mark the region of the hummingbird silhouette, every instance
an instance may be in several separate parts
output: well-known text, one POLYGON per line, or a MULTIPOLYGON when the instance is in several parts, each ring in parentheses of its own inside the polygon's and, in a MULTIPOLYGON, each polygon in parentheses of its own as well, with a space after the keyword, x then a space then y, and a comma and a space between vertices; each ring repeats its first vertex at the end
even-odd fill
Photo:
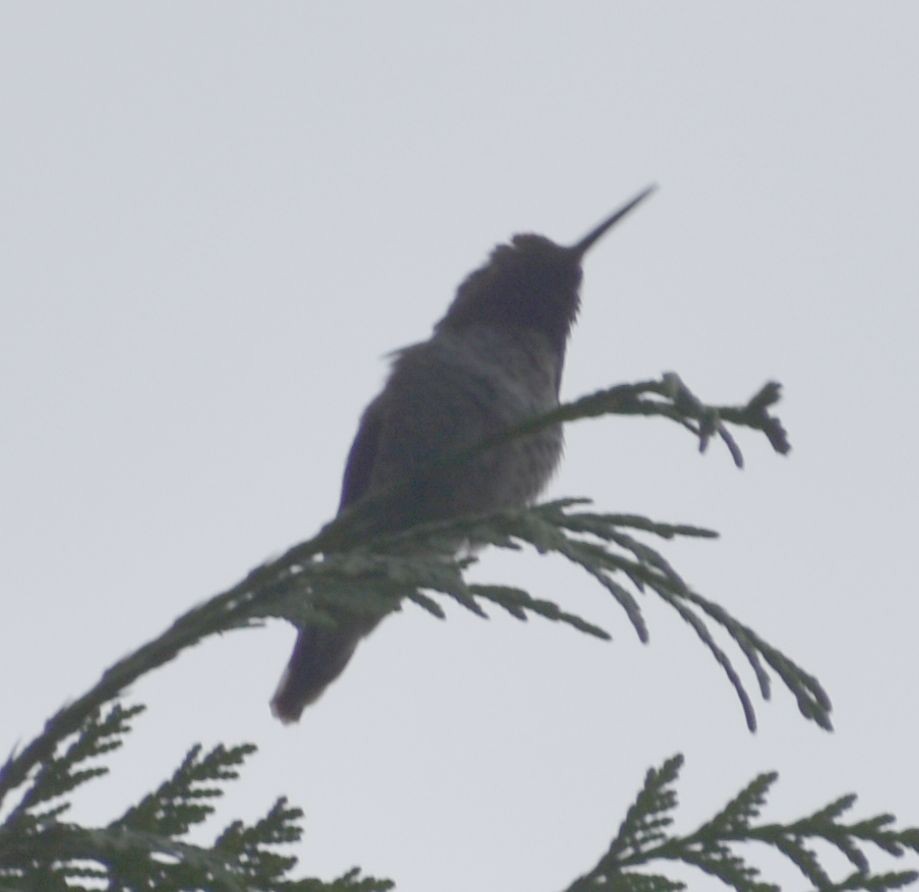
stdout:
MULTIPOLYGON (((365 409, 347 459, 338 514, 364 499, 415 479, 419 469, 443 457, 474 446, 527 419, 556 408, 568 337, 579 311, 583 256, 601 237, 655 190, 653 185, 642 191, 572 246, 561 246, 540 235, 522 234, 495 248, 486 264, 468 275, 428 340, 397 352, 384 390, 365 409)), ((446 463, 417 486, 403 486, 381 516, 378 532, 394 532, 417 524, 530 504, 546 485, 562 457, 562 428, 557 425, 496 445, 461 463, 446 463)), ((381 617, 342 615, 334 627, 311 625, 300 628, 293 652, 272 700, 272 712, 284 723, 294 722, 343 671, 361 639, 377 625, 381 617)))

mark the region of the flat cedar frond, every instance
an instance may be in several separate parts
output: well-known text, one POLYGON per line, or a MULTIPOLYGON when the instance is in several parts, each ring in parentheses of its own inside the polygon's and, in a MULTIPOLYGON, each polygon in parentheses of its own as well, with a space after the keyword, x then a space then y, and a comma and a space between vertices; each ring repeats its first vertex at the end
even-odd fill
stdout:
MULTIPOLYGON (((0 827, 0 889, 9 888, 21 892, 78 892, 104 888, 126 892, 151 888, 161 892, 255 892, 290 892, 297 889, 313 892, 386 892, 393 884, 351 871, 330 883, 311 878, 295 878, 290 875, 298 860, 277 850, 301 840, 303 812, 279 799, 264 817, 251 824, 235 820, 218 837, 211 847, 191 844, 182 838, 214 811, 213 801, 222 796, 225 784, 238 778, 240 765, 257 749, 251 744, 230 747, 219 745, 204 754, 200 745, 193 746, 173 775, 135 806, 106 827, 88 828, 46 817, 41 823, 31 819, 28 810, 14 811, 0 827)), ((92 749, 90 741, 99 739, 100 727, 112 727, 114 719, 104 716, 88 723, 78 740, 84 750, 92 749)), ((119 708, 120 717, 135 715, 141 707, 119 708)), ((122 722, 121 735, 128 727, 122 722)))
POLYGON ((777 772, 769 772, 757 776, 744 788, 718 813, 701 827, 699 832, 714 835, 731 833, 740 828, 745 828, 749 826, 753 818, 758 817, 767 797, 769 791, 778 778, 777 772))
POLYGON ((674 787, 684 760, 682 755, 677 755, 665 761, 660 768, 648 770, 644 784, 635 801, 628 811, 620 827, 617 835, 611 843, 606 856, 607 859, 637 855, 646 848, 666 838, 666 827, 673 823, 671 812, 676 808, 677 799, 674 787))
POLYGON ((250 744, 227 748, 219 744, 201 758, 201 744, 197 744, 191 748, 174 774, 156 790, 110 825, 113 829, 120 828, 169 836, 182 836, 194 825, 202 822, 215 810, 211 802, 223 794, 218 783, 238 778, 238 768, 256 749, 250 744))
POLYGON ((39 811, 39 806, 64 796, 88 781, 107 773, 107 767, 91 761, 120 747, 131 726, 131 720, 145 709, 141 704, 128 707, 116 702, 105 708, 97 708, 88 715, 79 731, 67 747, 61 741, 43 763, 6 823, 14 823, 20 820, 39 821, 55 818, 68 808, 68 803, 62 803, 52 809, 39 811))
POLYGON ((474 597, 489 601, 503 608, 517 619, 526 620, 529 612, 550 620, 561 622, 585 633, 604 640, 609 640, 610 636, 605 630, 592 624, 578 616, 561 610, 554 602, 532 598, 526 591, 513 587, 497 585, 471 585, 470 590, 474 597))
POLYGON ((298 822, 303 818, 303 810, 287 806, 287 799, 281 798, 274 805, 266 816, 251 826, 246 826, 240 821, 233 822, 221 833, 214 845, 215 850, 232 858, 250 874, 252 879, 259 879, 263 882, 267 878, 277 882, 285 879, 285 875, 297 864, 297 857, 281 855, 267 847, 298 842, 303 834, 298 822))
POLYGON ((694 591, 659 551, 634 535, 640 533, 668 540, 678 537, 714 538, 714 531, 688 525, 661 523, 635 514, 605 514, 584 510, 589 503, 583 499, 563 499, 524 509, 516 509, 417 526, 395 534, 379 536, 366 545, 349 551, 335 552, 297 566, 297 573, 261 592, 252 606, 252 615, 287 617, 289 606, 307 603, 321 611, 388 611, 403 597, 438 615, 427 592, 437 592, 482 615, 476 599, 492 601, 520 619, 532 614, 559 621, 600 638, 610 635, 591 621, 563 610, 551 600, 537 599, 519 589, 465 583, 462 572, 475 560, 469 557, 460 564, 437 554, 437 543, 465 540, 475 545, 518 549, 525 544, 541 554, 558 553, 602 585, 621 606, 640 641, 648 642, 650 634, 637 594, 651 590, 687 623, 721 668, 738 697, 749 729, 756 730, 756 717, 751 696, 727 649, 714 637, 716 628, 727 634, 751 668, 763 699, 771 698, 771 671, 793 695, 802 715, 829 730, 831 702, 817 679, 719 605, 694 591))
POLYGON ((863 846, 869 843, 898 858, 908 849, 919 853, 919 828, 892 829, 893 816, 883 815, 851 824, 840 823, 839 816, 855 802, 855 796, 843 797, 803 819, 787 824, 754 824, 778 775, 772 772, 757 776, 719 812, 690 834, 682 836, 671 834, 672 814, 677 806, 675 786, 683 761, 679 755, 667 760, 659 769, 651 769, 609 849, 594 868, 571 884, 565 892, 593 892, 637 889, 662 892, 685 887, 663 875, 635 871, 652 866, 659 869, 662 862, 681 862, 716 878, 738 892, 782 892, 777 885, 761 881, 759 869, 747 861, 739 847, 755 842, 769 845, 788 859, 817 890, 867 890, 873 892, 901 888, 919 879, 917 871, 872 873, 863 846), (834 882, 810 845, 817 842, 829 843, 844 853, 856 867, 856 873, 834 882))

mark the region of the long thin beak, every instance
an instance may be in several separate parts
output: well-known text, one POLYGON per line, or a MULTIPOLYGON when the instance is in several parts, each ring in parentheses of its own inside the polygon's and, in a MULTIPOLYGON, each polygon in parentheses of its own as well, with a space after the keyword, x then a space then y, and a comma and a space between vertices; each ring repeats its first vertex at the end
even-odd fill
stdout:
POLYGON ((596 227, 582 239, 568 249, 573 254, 579 259, 610 229, 645 199, 657 189, 657 184, 652 184, 646 188, 596 227))

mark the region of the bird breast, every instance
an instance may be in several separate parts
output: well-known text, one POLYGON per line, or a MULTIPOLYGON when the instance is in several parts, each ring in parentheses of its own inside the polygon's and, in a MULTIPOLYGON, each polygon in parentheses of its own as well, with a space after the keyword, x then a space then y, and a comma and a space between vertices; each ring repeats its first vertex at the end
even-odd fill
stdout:
MULTIPOLYGON (((473 446, 557 405, 562 358, 538 332, 508 333, 485 327, 437 333, 429 340, 399 352, 385 389, 366 411, 379 423, 379 437, 368 491, 373 492, 412 477, 428 462, 473 446)), ((563 444, 561 426, 554 426, 488 449, 463 462, 443 465, 421 487, 407 490, 406 522, 420 522, 525 505, 534 499, 548 482, 560 459, 563 444)))

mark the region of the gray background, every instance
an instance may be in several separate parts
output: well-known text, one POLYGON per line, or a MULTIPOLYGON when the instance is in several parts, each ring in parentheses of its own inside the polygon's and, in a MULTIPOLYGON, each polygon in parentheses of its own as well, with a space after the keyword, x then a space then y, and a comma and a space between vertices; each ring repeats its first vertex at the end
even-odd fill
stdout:
POLYGON ((52 710, 90 685, 107 665, 266 557, 310 534, 333 513, 345 454, 362 408, 383 381, 385 352, 426 336, 461 278, 512 232, 533 231, 570 242, 651 180, 662 190, 591 254, 563 390, 566 397, 675 368, 707 400, 740 401, 773 376, 787 387, 781 407, 795 450, 783 460, 755 435, 742 436, 749 468, 737 473, 722 449, 700 459, 690 438, 665 422, 615 419, 569 427, 567 457, 550 495, 591 495, 600 507, 710 525, 725 534, 719 542, 667 546, 666 552, 695 585, 820 676, 835 701, 836 734, 805 724, 781 687, 749 736, 728 684, 689 630, 651 597, 645 600, 653 642, 639 646, 615 603, 585 577, 554 560, 486 554, 480 576, 517 581, 608 627, 616 641, 606 645, 549 623, 478 619, 452 609, 446 624, 406 607, 366 643, 341 681, 291 730, 272 721, 266 707, 294 634, 285 624, 211 641, 139 683, 129 696, 151 707, 96 794, 80 800, 76 816, 102 822, 166 773, 193 742, 255 740, 262 750, 227 800, 224 816, 260 814, 282 792, 307 809, 304 868, 327 877, 358 863, 409 891, 556 890, 596 862, 648 766, 679 750, 688 755, 680 828, 690 829, 760 770, 782 771, 769 818, 790 818, 855 789, 864 815, 887 809, 917 826, 914 545, 919 195, 919 11, 914 3, 638 4, 25 3, 0 8, 0 592, 1 748, 29 738, 52 710))

